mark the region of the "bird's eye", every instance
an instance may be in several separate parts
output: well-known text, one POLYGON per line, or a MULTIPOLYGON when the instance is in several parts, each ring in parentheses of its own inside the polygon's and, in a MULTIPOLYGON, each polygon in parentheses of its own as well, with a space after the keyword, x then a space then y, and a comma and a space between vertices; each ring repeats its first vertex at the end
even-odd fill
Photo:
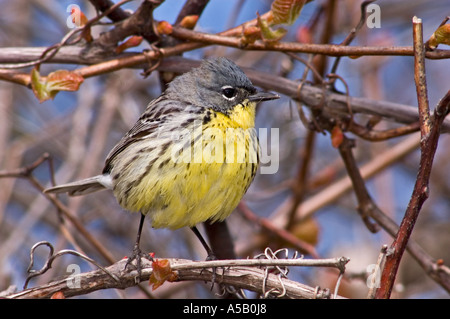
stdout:
POLYGON ((236 89, 230 86, 226 86, 222 88, 222 94, 226 99, 231 100, 235 98, 236 94, 236 89))

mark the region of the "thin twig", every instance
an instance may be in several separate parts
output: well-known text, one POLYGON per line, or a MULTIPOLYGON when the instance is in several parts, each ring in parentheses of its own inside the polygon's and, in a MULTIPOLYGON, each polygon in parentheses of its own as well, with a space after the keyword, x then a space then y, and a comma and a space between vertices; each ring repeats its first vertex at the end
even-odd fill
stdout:
POLYGON ((25 290, 28 284, 31 279, 37 276, 41 275, 49 270, 52 266, 53 261, 57 258, 63 255, 69 254, 77 256, 93 264, 98 268, 99 268, 107 274, 111 276, 111 278, 118 282, 119 281, 118 277, 111 273, 99 264, 94 260, 84 255, 79 252, 72 250, 62 250, 54 254, 54 248, 48 241, 42 241, 37 243, 31 248, 30 257, 30 263, 27 269, 28 276, 25 281, 24 288, 25 290), (41 269, 37 270, 32 269, 34 262, 34 257, 35 251, 38 247, 44 245, 49 248, 49 254, 47 259, 44 265, 41 269))
POLYGON ((376 298, 389 298, 391 294, 401 259, 406 248, 422 206, 428 197, 429 193, 429 181, 435 153, 437 148, 442 123, 446 116, 450 110, 450 90, 443 98, 436 107, 432 119, 430 119, 427 95, 427 90, 425 76, 423 33, 421 20, 414 16, 413 21, 413 37, 415 52, 415 78, 417 90, 417 96, 419 107, 421 130, 421 151, 420 162, 417 176, 412 195, 396 236, 393 242, 389 248, 391 252, 386 258, 386 263, 382 274, 380 287, 377 291, 376 298))
POLYGON ((312 245, 301 240, 285 229, 277 226, 272 223, 268 219, 262 218, 253 213, 244 202, 241 202, 238 207, 238 208, 247 219, 259 225, 264 229, 268 231, 292 245, 303 253, 308 254, 314 257, 319 257, 315 249, 312 245))
MULTIPOLYGON (((347 36, 340 44, 340 45, 344 46, 348 46, 353 41, 356 36, 357 32, 363 27, 366 22, 366 7, 371 3, 376 1, 374 0, 367 0, 362 3, 360 7, 360 19, 356 27, 352 29, 350 33, 347 36)), ((330 73, 335 74, 337 70, 341 57, 337 57, 334 62, 332 67, 330 71, 330 73)))
POLYGON ((414 16, 413 21, 414 64, 414 80, 415 80, 417 96, 419 112, 420 127, 422 138, 429 134, 430 130, 430 111, 429 107, 426 77, 425 64, 425 49, 423 39, 422 21, 414 16))
POLYGON ((391 129, 380 131, 374 130, 358 124, 354 122, 352 122, 346 125, 349 131, 366 140, 374 142, 383 141, 394 138, 410 134, 419 130, 420 130, 420 122, 411 123, 411 124, 391 129))
POLYGON ((357 198, 358 204, 358 211, 360 214, 364 223, 369 230, 374 233, 379 231, 379 226, 371 221, 372 210, 379 210, 378 206, 374 202, 369 193, 365 185, 364 180, 355 160, 351 150, 353 144, 344 134, 344 140, 339 146, 339 152, 343 160, 349 176, 352 182, 353 189, 357 198))
POLYGON ((216 268, 241 267, 261 267, 276 266, 281 267, 290 266, 313 267, 328 267, 340 269, 345 269, 345 264, 350 260, 345 257, 337 257, 339 258, 317 259, 306 259, 302 258, 292 259, 244 259, 222 260, 201 261, 189 262, 182 264, 178 264, 171 267, 174 270, 193 269, 216 268))
POLYGON ((367 282, 369 289, 368 296, 366 298, 371 299, 375 298, 377 288, 379 288, 381 275, 383 268, 384 270, 384 265, 386 257, 388 251, 388 247, 387 245, 383 245, 380 251, 380 252, 379 256, 372 273, 369 277, 367 282))
POLYGON ((61 202, 55 196, 43 193, 45 188, 32 174, 37 167, 49 159, 49 155, 45 153, 30 165, 14 170, 10 170, 0 171, 0 178, 25 178, 54 205, 63 216, 72 223, 77 230, 86 240, 92 244, 105 259, 112 263, 114 259, 110 253, 103 246, 84 226, 74 214, 61 202))
MULTIPOLYGON (((363 165, 360 170, 361 176, 366 180, 374 176, 400 160, 418 148, 421 139, 416 135, 413 135, 395 145, 390 149, 380 154, 371 161, 363 165)), ((304 201, 297 211, 297 219, 303 219, 309 217, 322 208, 333 203, 340 198, 346 193, 352 189, 352 183, 349 176, 347 176, 338 180, 325 188, 318 193, 304 201)), ((286 214, 292 204, 292 199, 286 199, 272 215, 271 220, 277 225, 285 225, 287 217, 286 214)))
POLYGON ((102 18, 115 10, 115 9, 132 0, 123 0, 116 4, 115 4, 101 14, 86 22, 86 24, 80 27, 75 28, 66 34, 60 42, 47 48, 43 51, 41 55, 38 59, 26 62, 20 63, 16 63, 9 65, 2 65, 2 68, 7 69, 14 69, 23 68, 40 64, 46 62, 50 61, 58 52, 63 46, 69 45, 73 45, 79 42, 82 38, 83 32, 89 28, 97 22, 102 18), (79 37, 69 43, 69 41, 76 33, 80 33, 79 37))
MULTIPOLYGON (((194 31, 179 27, 173 27, 173 31, 171 35, 175 37, 205 45, 221 45, 248 50, 263 50, 289 52, 306 53, 321 54, 331 56, 368 56, 372 55, 379 56, 414 56, 414 51, 412 47, 404 46, 380 46, 376 47, 366 46, 343 46, 332 44, 310 44, 294 42, 278 42, 268 44, 262 41, 256 41, 243 47, 239 38, 217 34, 211 34, 194 31)), ((450 51, 446 50, 426 51, 425 57, 431 59, 445 59, 450 58, 450 51)))
MULTIPOLYGON (((397 272, 403 253, 406 248, 422 206, 428 197, 429 193, 429 182, 434 156, 436 151, 440 133, 440 127, 443 120, 450 110, 450 91, 448 91, 444 98, 440 102, 436 108, 432 118, 431 129, 430 133, 425 137, 421 137, 421 153, 419 169, 411 198, 395 238, 390 247, 391 254, 386 258, 386 264, 382 276, 380 289, 377 291, 376 298, 389 298, 394 284, 397 272)), ((438 282, 448 291, 450 291, 450 278, 448 272, 440 269, 443 265, 438 266, 435 262, 427 260, 426 264, 423 260, 420 264, 428 266, 428 272, 432 271, 431 277, 438 282)))

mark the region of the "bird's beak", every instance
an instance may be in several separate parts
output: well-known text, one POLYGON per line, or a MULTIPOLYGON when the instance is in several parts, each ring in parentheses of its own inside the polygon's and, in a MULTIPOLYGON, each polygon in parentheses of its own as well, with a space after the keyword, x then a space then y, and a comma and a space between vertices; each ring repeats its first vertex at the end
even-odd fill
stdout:
POLYGON ((258 102, 272 100, 280 98, 280 96, 276 94, 268 92, 256 92, 255 94, 251 95, 248 97, 249 101, 254 102, 258 102))

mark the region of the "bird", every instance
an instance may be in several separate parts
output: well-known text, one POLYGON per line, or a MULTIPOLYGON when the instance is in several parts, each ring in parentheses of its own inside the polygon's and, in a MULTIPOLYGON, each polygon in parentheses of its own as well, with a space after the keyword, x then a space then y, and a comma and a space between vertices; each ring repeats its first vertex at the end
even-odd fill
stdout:
POLYGON ((259 163, 259 145, 255 128, 256 103, 280 98, 277 94, 257 90, 241 68, 225 57, 204 59, 200 66, 178 76, 170 82, 162 94, 150 102, 136 123, 112 149, 106 158, 103 170, 99 175, 46 189, 44 193, 66 193, 71 196, 83 195, 110 188, 121 207, 130 212, 140 212, 141 216, 132 255, 128 259, 125 267, 136 259, 138 272, 141 272, 141 258, 149 258, 140 251, 140 238, 145 218, 150 219, 151 227, 175 229, 189 227, 199 239, 207 253, 207 260, 216 259, 214 253, 195 226, 200 223, 222 221, 230 215, 237 206, 255 177, 259 163))

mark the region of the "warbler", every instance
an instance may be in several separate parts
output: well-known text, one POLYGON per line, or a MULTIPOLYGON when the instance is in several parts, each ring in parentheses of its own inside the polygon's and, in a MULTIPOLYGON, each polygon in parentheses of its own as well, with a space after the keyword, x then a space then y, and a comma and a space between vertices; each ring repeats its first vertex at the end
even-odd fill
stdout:
POLYGON ((203 61, 200 66, 175 78, 161 95, 150 103, 136 123, 111 151, 106 159, 102 174, 82 180, 46 189, 47 193, 67 193, 73 196, 86 194, 104 189, 111 189, 118 202, 125 210, 142 213, 132 256, 128 260, 127 265, 136 258, 139 268, 142 255, 139 245, 144 218, 149 217, 152 227, 176 229, 183 227, 190 227, 206 249, 209 259, 214 259, 214 254, 195 226, 199 223, 221 221, 232 213, 249 187, 257 171, 259 146, 255 130, 255 107, 258 102, 280 98, 276 94, 257 91, 243 71, 231 60, 221 57, 203 61))

